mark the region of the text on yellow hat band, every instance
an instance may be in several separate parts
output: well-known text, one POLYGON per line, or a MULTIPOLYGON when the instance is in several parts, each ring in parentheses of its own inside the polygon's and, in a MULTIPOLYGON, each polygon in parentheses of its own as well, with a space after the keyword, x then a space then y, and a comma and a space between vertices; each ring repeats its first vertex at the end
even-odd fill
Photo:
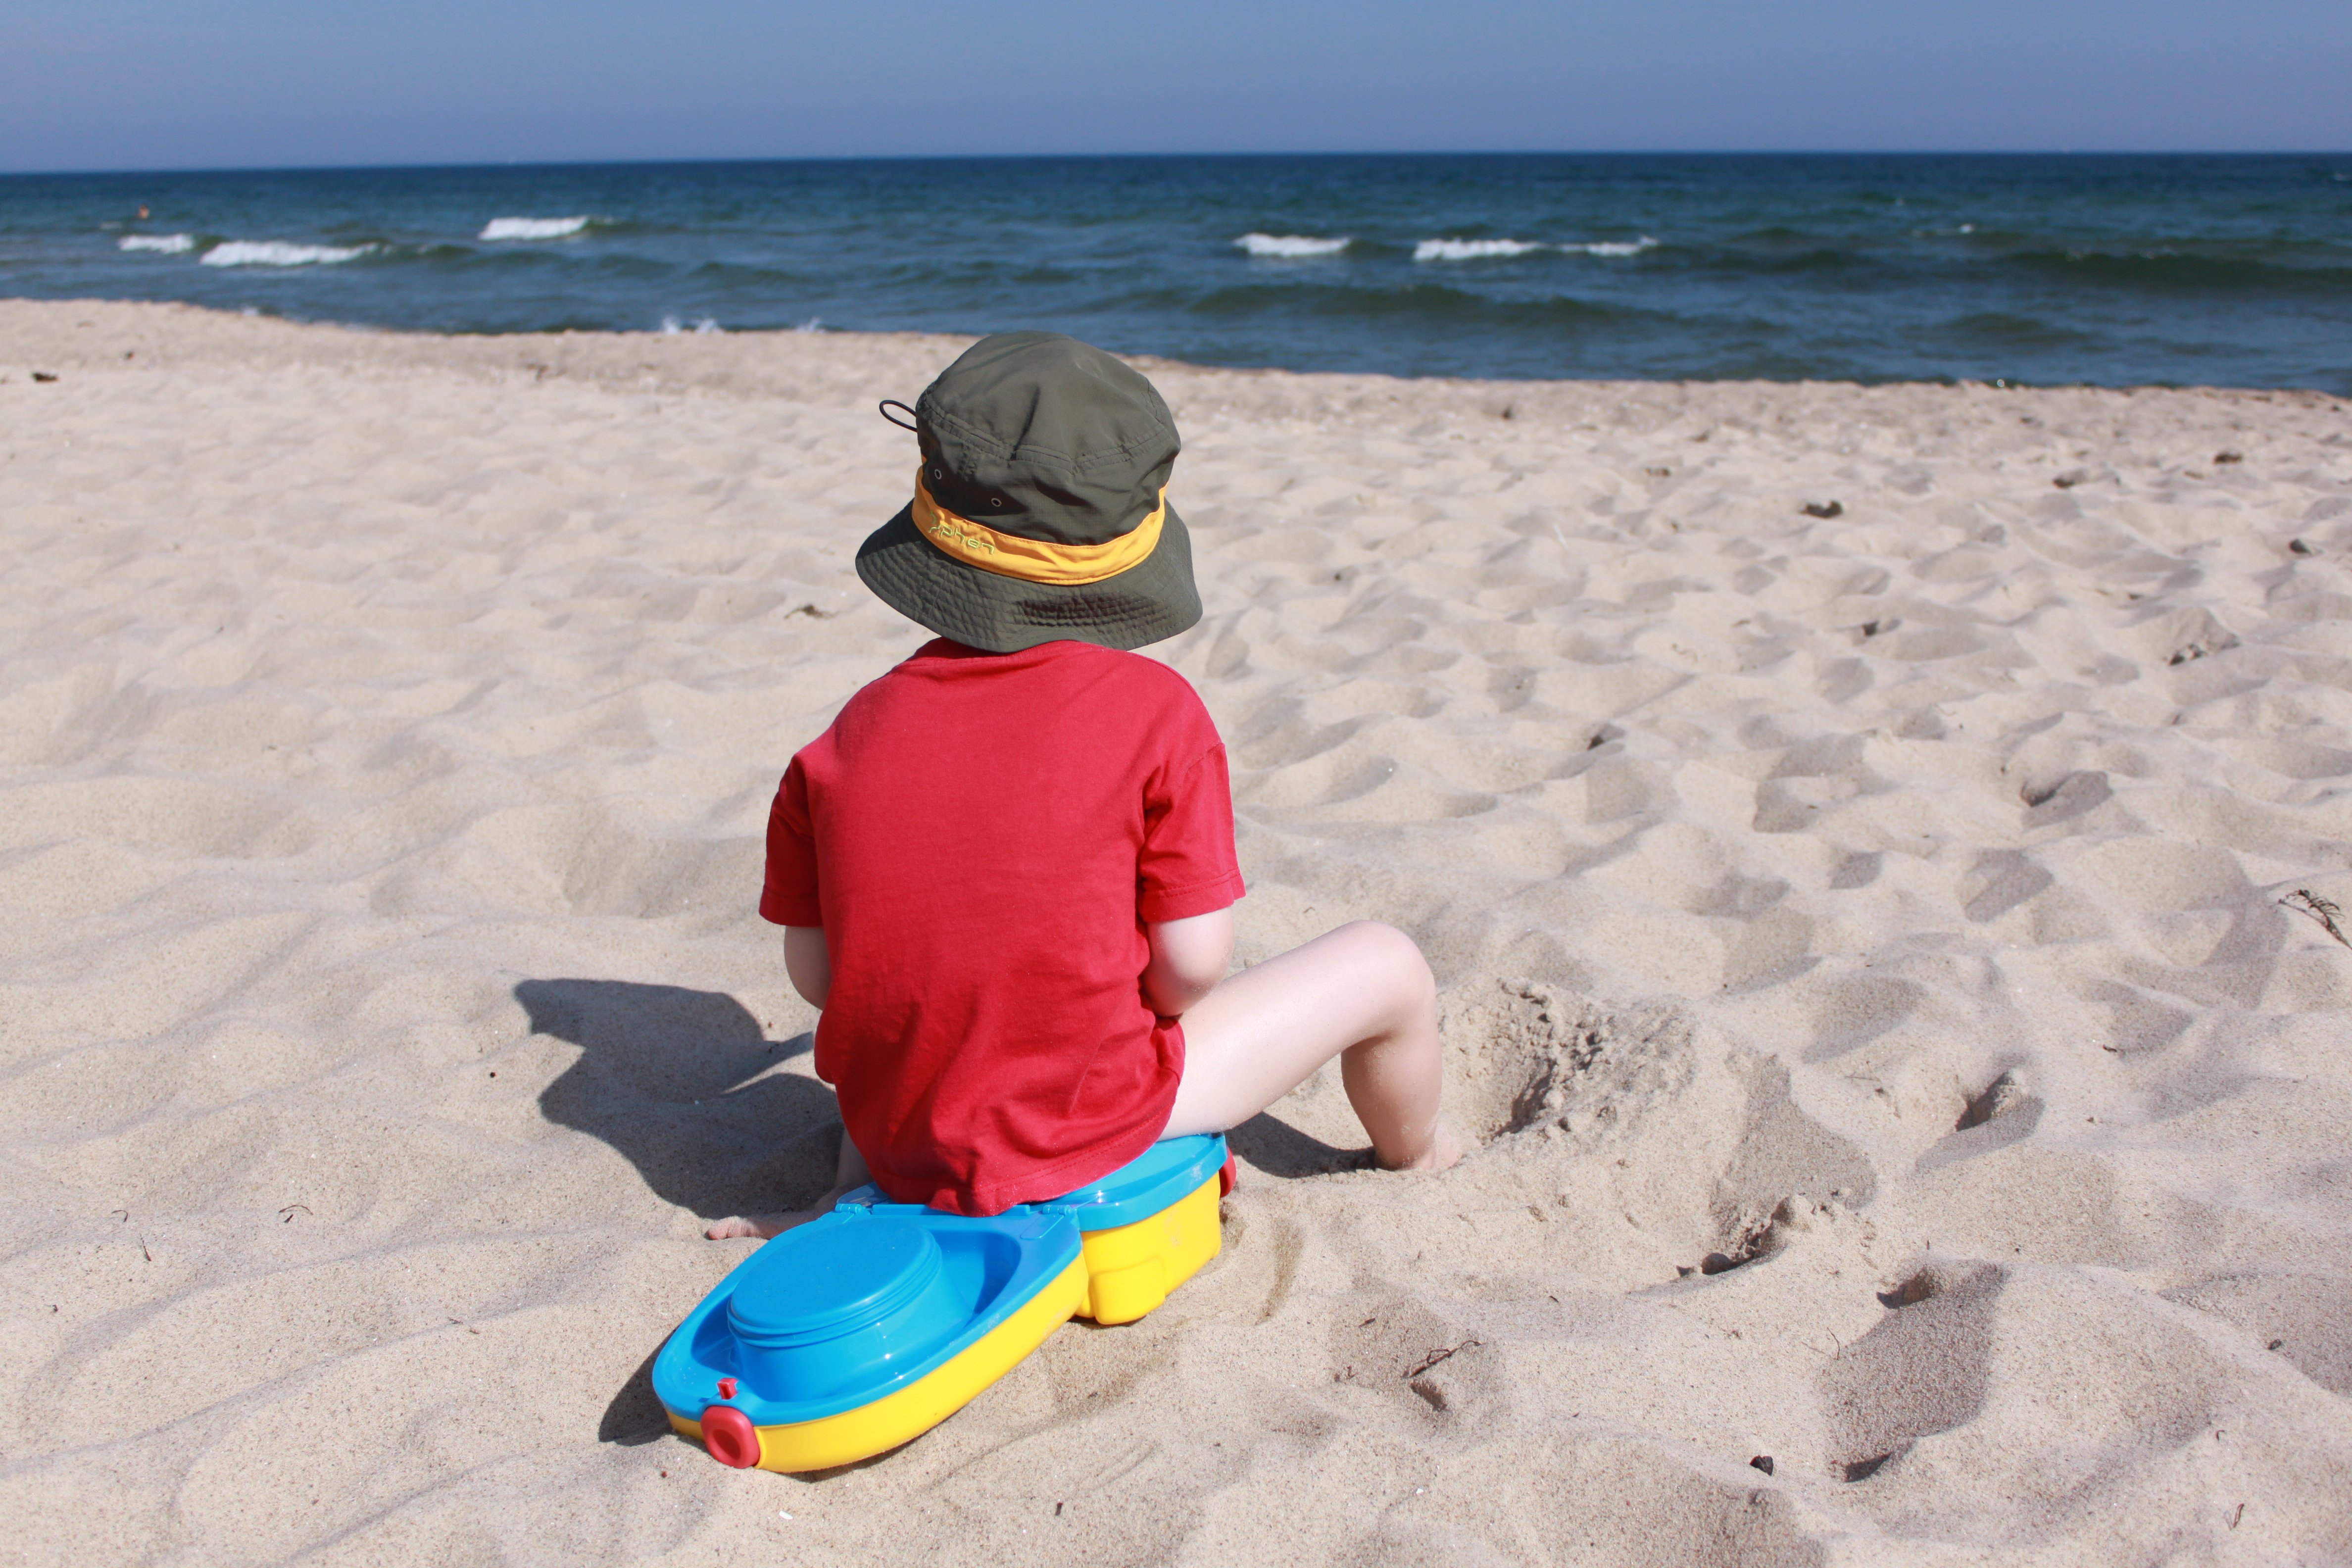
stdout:
POLYGON ((1064 544, 1033 540, 1004 532, 945 510, 932 499, 919 469, 910 514, 917 531, 945 553, 991 573, 1044 584, 1077 585, 1100 582, 1142 563, 1158 545, 1166 511, 1164 486, 1152 511, 1126 535, 1099 544, 1064 544))

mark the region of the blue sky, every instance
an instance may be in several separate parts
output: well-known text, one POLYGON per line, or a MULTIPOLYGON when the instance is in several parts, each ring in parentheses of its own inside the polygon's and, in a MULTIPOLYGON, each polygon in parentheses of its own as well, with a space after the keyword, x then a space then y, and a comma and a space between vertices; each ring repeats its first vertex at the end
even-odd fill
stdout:
POLYGON ((1217 0, 1151 6, 1039 0, 618 4, 612 0, 427 0, 363 6, 339 0, 12 0, 0 10, 0 170, 43 170, 573 160, 1054 153, 1380 150, 2339 150, 2352 147, 2352 5, 2344 0, 1641 0, 1607 6, 1512 0, 1217 0))

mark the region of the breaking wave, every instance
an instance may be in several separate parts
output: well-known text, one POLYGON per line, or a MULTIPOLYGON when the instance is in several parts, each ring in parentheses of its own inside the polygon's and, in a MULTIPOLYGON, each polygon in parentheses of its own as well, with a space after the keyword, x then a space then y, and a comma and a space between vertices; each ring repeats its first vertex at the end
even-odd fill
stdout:
POLYGON ((1551 244, 1507 238, 1434 238, 1423 240, 1416 245, 1412 257, 1415 262, 1474 260, 1517 257, 1545 250, 1604 257, 1632 256, 1659 246, 1657 239, 1644 236, 1636 240, 1551 244))
POLYGON ((226 241, 209 249, 201 257, 201 264, 211 267, 262 266, 276 267, 333 264, 352 260, 376 248, 373 244, 352 247, 301 245, 279 241, 226 241))
POLYGON ((193 249, 195 242, 193 236, 184 232, 167 235, 125 235, 118 240, 119 249, 128 252, 154 252, 165 254, 182 254, 193 249))
POLYGON ((1254 257, 1276 258, 1300 258, 1332 255, 1346 250, 1353 241, 1346 237, 1333 238, 1289 235, 1277 236, 1251 231, 1232 242, 1254 257))
POLYGON ((1548 248, 1544 244, 1507 238, 1482 239, 1432 238, 1420 241, 1413 250, 1413 260, 1417 262, 1468 260, 1515 257, 1548 248))
POLYGON ((560 238, 576 235, 586 229, 592 220, 585 216, 561 217, 503 216, 492 218, 480 231, 478 238, 483 241, 520 241, 560 238))

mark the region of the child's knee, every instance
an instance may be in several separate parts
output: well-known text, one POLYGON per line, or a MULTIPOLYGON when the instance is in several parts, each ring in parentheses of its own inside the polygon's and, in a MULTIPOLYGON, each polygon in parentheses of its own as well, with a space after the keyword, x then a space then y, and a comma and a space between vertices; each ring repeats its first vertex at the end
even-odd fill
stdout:
POLYGON ((1407 1001, 1434 1000, 1435 980, 1424 956, 1411 936, 1392 926, 1378 921, 1360 921, 1342 928, 1360 947, 1368 968, 1407 1001))

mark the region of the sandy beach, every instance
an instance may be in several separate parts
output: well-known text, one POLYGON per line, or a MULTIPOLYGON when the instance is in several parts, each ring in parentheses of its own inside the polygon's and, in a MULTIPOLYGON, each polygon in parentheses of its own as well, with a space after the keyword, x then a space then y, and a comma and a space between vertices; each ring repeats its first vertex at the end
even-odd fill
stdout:
POLYGON ((815 1479, 729 1471, 666 1430, 647 1368, 667 1332, 751 1244, 700 1240, 707 1220, 822 1190, 839 1124, 757 898, 766 810, 781 769, 849 694, 925 638, 857 584, 856 543, 906 500, 914 447, 873 405, 916 395, 962 340, 821 333, 425 338, 147 305, 0 302, 0 1122, 5 1163, 0 1561, 17 1563, 2327 1563, 2352 1561, 2352 405, 2316 394, 1824 384, 1419 382, 1144 364, 1187 438, 1171 494, 1192 529, 1206 618, 1154 650, 1196 684, 1232 751, 1247 963, 1352 918, 1391 920, 1422 941, 1443 986, 1454 1108, 1482 1147, 1439 1178, 1369 1172, 1334 1073, 1241 1129, 1223 1258, 1139 1324, 1069 1327, 945 1426, 889 1457, 815 1479))

